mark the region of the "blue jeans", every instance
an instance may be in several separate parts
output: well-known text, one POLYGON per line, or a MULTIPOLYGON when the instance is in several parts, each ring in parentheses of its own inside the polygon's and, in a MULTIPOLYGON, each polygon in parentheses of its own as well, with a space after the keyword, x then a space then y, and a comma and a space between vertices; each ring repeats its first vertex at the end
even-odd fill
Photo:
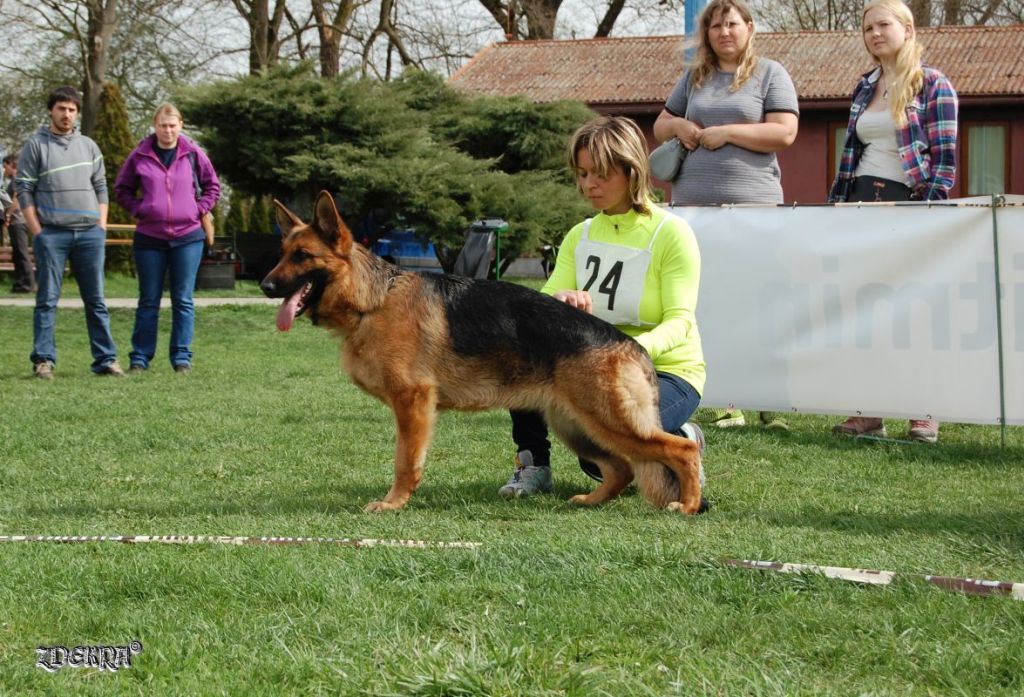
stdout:
POLYGON ((169 356, 172 366, 191 365, 192 355, 190 345, 193 338, 195 314, 193 300, 193 291, 203 251, 203 241, 200 240, 167 249, 133 248, 139 284, 139 298, 132 337, 131 365, 148 368, 156 352, 159 313, 165 275, 169 272, 169 281, 172 309, 172 326, 169 347, 169 356))
POLYGON ((697 409, 701 398, 700 394, 688 383, 680 377, 660 371, 657 375, 659 388, 659 409, 663 430, 670 433, 675 433, 687 422, 697 409))
POLYGON ((91 370, 98 373, 117 359, 117 349, 111 334, 108 311, 104 298, 105 231, 98 226, 83 230, 43 227, 40 233, 34 237, 33 244, 36 262, 37 295, 33 319, 34 343, 30 358, 33 364, 45 361, 56 363, 55 328, 56 311, 61 289, 65 264, 70 258, 72 269, 84 306, 92 358, 91 370))

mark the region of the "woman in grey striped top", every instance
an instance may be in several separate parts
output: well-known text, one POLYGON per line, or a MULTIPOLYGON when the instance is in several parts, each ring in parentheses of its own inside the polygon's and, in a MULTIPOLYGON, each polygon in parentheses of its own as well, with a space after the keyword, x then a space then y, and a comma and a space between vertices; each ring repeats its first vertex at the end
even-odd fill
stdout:
MULTIPOLYGON (((799 110, 795 87, 785 68, 777 62, 757 56, 754 47, 754 22, 744 0, 711 0, 700 17, 695 60, 676 85, 654 125, 654 136, 660 143, 674 137, 689 151, 672 189, 673 205, 772 204, 783 203, 781 175, 776 153, 792 144, 797 134, 799 110)), ((700 409, 697 418, 710 425, 723 427, 744 425, 746 419, 738 409, 720 410, 700 409)), ((774 418, 771 413, 761 412, 761 423, 785 428, 785 423, 774 418)))

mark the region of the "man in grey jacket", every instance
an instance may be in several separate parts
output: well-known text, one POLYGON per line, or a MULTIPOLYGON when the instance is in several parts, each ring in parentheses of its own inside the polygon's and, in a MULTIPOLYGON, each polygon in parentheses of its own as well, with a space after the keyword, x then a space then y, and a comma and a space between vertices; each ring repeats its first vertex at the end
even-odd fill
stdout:
POLYGON ((15 187, 24 217, 32 235, 37 268, 37 290, 33 324, 34 342, 31 359, 36 377, 52 380, 56 359, 55 322, 65 263, 70 259, 83 303, 93 359, 91 370, 98 375, 124 376, 117 360, 117 350, 110 331, 109 316, 104 297, 104 269, 108 198, 102 154, 94 141, 77 131, 76 126, 82 99, 74 87, 60 87, 50 93, 47 104, 50 121, 27 140, 19 156, 15 187))

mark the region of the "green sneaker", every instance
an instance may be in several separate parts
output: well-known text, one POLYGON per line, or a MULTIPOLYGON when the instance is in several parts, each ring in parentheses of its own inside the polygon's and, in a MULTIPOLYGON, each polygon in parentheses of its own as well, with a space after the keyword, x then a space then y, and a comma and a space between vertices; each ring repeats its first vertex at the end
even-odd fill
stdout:
POLYGON ((737 409, 729 409, 701 408, 696 411, 696 421, 701 424, 708 427, 724 428, 744 426, 746 422, 742 411, 737 409))
POLYGON ((550 493, 553 489, 552 475, 550 466, 535 466, 532 453, 527 450, 519 452, 516 457, 516 468, 508 482, 497 491, 499 496, 506 499, 520 498, 540 493, 550 493))
POLYGON ((761 411, 759 414, 759 419, 762 426, 768 430, 783 431, 789 431, 790 428, 788 423, 774 412, 761 411))

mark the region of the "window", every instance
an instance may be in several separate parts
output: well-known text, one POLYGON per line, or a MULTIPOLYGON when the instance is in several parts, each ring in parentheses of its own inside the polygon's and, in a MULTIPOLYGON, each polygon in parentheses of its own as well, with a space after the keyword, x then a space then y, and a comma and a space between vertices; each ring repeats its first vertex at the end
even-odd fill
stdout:
POLYGON ((963 152, 966 156, 962 173, 965 184, 965 195, 972 196, 1005 193, 1007 178, 1007 141, 1008 125, 1004 123, 975 123, 965 125, 963 152))
POLYGON ((838 173, 842 158, 845 142, 847 122, 831 121, 827 123, 828 145, 828 166, 826 171, 827 179, 825 186, 826 193, 830 192, 836 174, 838 173))
POLYGON ((845 141, 848 124, 844 123, 840 125, 836 124, 830 124, 830 128, 832 139, 832 148, 830 156, 831 161, 829 169, 830 175, 832 178, 838 173, 845 145, 845 141))

